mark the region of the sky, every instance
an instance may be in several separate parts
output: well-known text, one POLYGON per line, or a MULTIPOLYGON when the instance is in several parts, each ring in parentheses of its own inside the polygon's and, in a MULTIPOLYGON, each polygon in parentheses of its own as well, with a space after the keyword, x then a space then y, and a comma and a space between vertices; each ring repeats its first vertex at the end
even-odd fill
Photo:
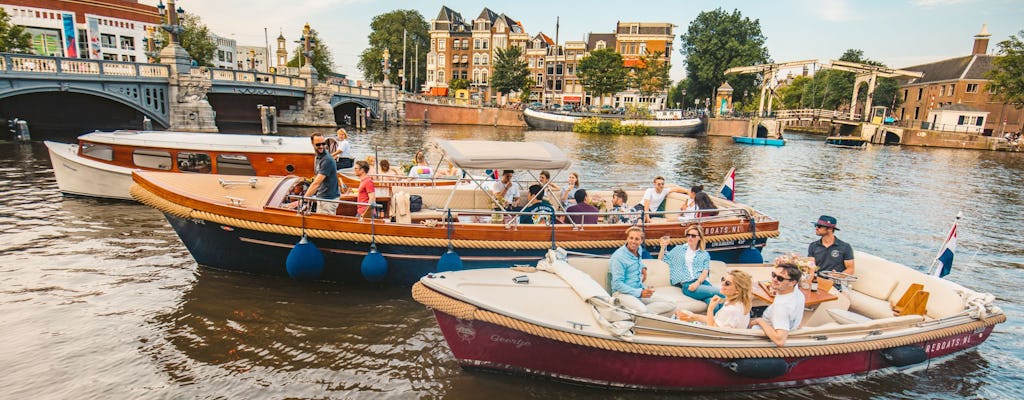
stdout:
MULTIPOLYGON (((542 32, 555 38, 556 16, 559 20, 559 41, 584 39, 588 33, 610 33, 618 22, 669 22, 676 25, 674 48, 679 49, 679 37, 700 12, 720 8, 730 12, 736 8, 747 18, 759 20, 771 59, 776 62, 817 59, 823 62, 838 58, 848 49, 862 49, 865 56, 894 68, 907 67, 970 54, 974 37, 985 23, 991 36, 989 53, 995 53, 997 43, 1024 30, 1024 2, 1017 0, 833 0, 728 1, 660 0, 611 1, 607 0, 567 1, 520 0, 513 2, 465 0, 431 1, 409 0, 177 0, 177 5, 199 16, 214 33, 237 40, 238 45, 264 45, 266 28, 273 52, 278 33, 284 33, 291 52, 305 22, 315 29, 331 50, 338 72, 360 80, 363 73, 356 67, 359 55, 368 45, 372 17, 399 9, 416 9, 429 23, 445 5, 472 21, 484 7, 522 22, 529 36, 542 32)), ((671 80, 677 81, 686 77, 683 57, 677 51, 672 56, 671 80)), ((158 0, 138 0, 142 3, 155 5, 158 0)))

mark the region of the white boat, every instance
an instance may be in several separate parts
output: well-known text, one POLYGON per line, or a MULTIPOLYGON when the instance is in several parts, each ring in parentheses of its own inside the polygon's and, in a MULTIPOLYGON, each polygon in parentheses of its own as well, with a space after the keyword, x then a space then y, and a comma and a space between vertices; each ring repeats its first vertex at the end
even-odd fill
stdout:
POLYGON ((119 130, 111 132, 95 132, 79 136, 77 144, 45 141, 60 191, 66 194, 116 199, 132 200, 129 191, 132 182, 131 173, 134 169, 191 173, 259 176, 312 175, 314 156, 309 137, 297 137, 176 132, 130 131, 119 130))

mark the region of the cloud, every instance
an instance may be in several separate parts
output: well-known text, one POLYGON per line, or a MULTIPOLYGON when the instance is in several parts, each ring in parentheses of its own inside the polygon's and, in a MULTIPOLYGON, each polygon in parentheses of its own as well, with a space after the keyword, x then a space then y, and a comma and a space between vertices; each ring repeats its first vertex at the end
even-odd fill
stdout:
POLYGON ((854 13, 848 5, 846 0, 825 0, 823 1, 815 2, 812 6, 816 10, 819 17, 825 21, 836 22, 842 22, 856 20, 860 17, 854 13))

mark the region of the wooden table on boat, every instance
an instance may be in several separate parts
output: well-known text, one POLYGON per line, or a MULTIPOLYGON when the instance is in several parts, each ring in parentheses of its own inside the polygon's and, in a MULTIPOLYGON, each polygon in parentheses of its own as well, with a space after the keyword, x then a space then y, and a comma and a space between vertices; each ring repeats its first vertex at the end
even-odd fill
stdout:
MULTIPOLYGON (((822 290, 816 291, 812 291, 808 289, 799 288, 799 286, 796 288, 803 292, 805 299, 805 307, 811 307, 829 301, 837 300, 838 296, 836 294, 832 294, 832 290, 826 291, 822 290)), ((774 296, 770 296, 764 289, 760 283, 755 283, 752 287, 751 291, 754 296, 770 304, 774 301, 774 296)))

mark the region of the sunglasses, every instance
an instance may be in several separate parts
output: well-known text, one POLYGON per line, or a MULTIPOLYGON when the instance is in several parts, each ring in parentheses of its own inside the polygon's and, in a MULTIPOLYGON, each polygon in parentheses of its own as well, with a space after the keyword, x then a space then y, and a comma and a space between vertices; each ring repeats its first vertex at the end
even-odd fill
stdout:
POLYGON ((776 280, 776 281, 783 282, 788 280, 792 280, 790 278, 786 277, 773 273, 772 274, 772 278, 776 280))
POLYGON ((814 226, 817 228, 828 228, 828 226, 818 224, 814 226))
POLYGON ((313 145, 316 147, 322 147, 327 145, 327 143, 325 142, 320 142, 322 143, 317 143, 313 145))
POLYGON ((731 281, 725 280, 724 276, 721 280, 722 286, 732 286, 733 284, 733 282, 731 281))
POLYGON ((691 238, 700 238, 700 235, 698 234, 687 234, 684 236, 691 238))

